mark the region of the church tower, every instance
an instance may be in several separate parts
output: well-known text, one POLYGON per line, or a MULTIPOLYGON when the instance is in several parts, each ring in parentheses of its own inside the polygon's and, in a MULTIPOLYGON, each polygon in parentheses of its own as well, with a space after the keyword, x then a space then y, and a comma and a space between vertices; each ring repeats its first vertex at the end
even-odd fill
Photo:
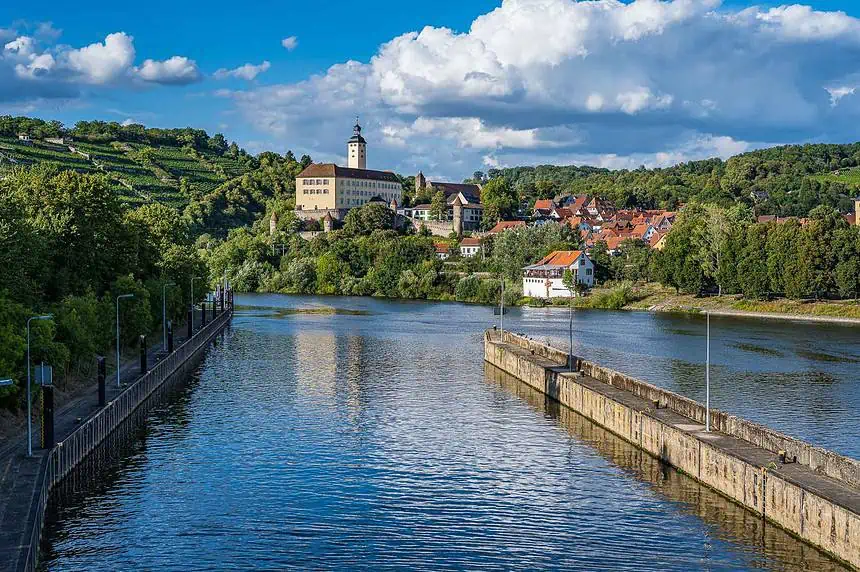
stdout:
POLYGON ((366 141, 361 134, 361 127, 356 118, 353 135, 348 142, 348 168, 366 169, 366 141))

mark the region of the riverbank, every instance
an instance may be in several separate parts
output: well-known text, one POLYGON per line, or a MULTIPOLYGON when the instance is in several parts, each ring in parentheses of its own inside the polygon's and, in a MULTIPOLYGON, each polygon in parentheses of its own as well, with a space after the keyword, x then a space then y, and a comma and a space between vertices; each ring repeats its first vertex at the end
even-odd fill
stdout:
MULTIPOLYGON (((768 301, 745 300, 739 295, 701 297, 677 293, 672 289, 657 284, 649 283, 636 285, 630 284, 595 288, 586 296, 574 300, 574 307, 582 309, 603 309, 698 314, 708 312, 713 315, 747 318, 819 322, 852 325, 860 325, 860 301, 855 300, 837 301, 802 301, 781 299, 768 301)), ((544 307, 545 303, 526 298, 521 301, 522 305, 544 307)), ((568 300, 558 300, 550 305, 567 307, 568 300)))

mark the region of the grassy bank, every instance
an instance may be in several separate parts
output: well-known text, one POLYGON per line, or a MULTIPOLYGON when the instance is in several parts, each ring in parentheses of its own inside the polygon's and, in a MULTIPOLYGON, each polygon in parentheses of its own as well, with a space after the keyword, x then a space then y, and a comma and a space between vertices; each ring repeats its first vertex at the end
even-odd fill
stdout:
MULTIPOLYGON (((639 310, 666 312, 677 312, 700 313, 708 311, 728 315, 747 315, 758 314, 776 317, 804 319, 826 319, 853 320, 860 322, 860 300, 830 301, 802 301, 782 299, 768 300, 749 300, 737 295, 699 297, 685 294, 678 294, 674 289, 651 283, 641 284, 625 283, 596 288, 587 296, 575 300, 575 307, 584 308, 639 310)), ((523 304, 540 306, 546 304, 530 299, 524 299, 523 304)), ((554 301, 552 305, 567 306, 567 300, 554 301)))

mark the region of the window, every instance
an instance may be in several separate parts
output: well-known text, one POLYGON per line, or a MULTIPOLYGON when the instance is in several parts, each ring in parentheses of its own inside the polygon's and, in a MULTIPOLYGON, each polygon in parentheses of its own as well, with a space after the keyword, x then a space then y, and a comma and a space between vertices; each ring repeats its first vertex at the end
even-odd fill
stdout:
POLYGON ((586 271, 586 275, 588 276, 592 275, 592 270, 591 268, 587 268, 586 271))

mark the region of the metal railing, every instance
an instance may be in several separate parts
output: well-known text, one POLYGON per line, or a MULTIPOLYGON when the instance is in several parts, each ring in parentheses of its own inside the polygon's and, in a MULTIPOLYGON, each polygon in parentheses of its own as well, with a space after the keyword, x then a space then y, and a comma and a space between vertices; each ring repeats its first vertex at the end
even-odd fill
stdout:
POLYGON ((212 340, 231 319, 233 308, 227 308, 164 359, 156 364, 151 370, 129 386, 79 427, 65 439, 55 445, 42 461, 43 468, 40 472, 41 482, 35 508, 35 517, 22 568, 23 572, 35 572, 38 562, 45 514, 52 489, 68 475, 79 463, 114 431, 164 383, 212 340))

